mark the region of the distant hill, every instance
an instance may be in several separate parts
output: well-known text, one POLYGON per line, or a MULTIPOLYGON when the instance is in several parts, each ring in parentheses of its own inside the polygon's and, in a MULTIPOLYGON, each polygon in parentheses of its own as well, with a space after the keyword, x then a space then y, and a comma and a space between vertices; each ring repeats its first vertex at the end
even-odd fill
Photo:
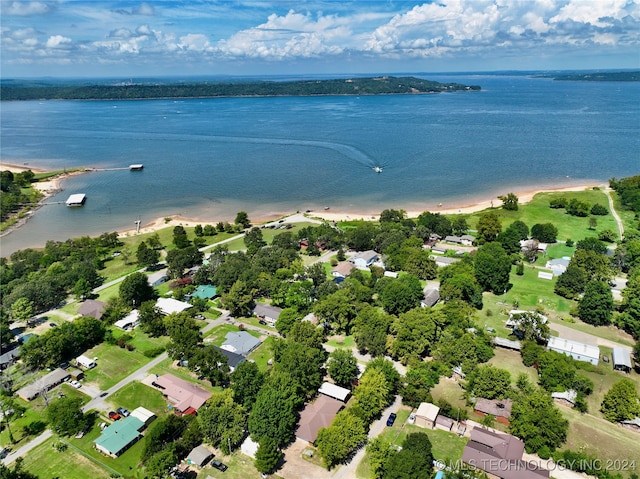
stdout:
POLYGON ((554 80, 569 81, 589 81, 602 82, 606 81, 615 82, 635 82, 640 81, 640 71, 624 71, 620 72, 598 72, 580 73, 557 75, 545 75, 544 78, 553 78, 554 80))
POLYGON ((158 98, 201 98, 263 96, 371 95, 390 94, 419 94, 464 91, 479 91, 481 86, 471 86, 455 83, 443 83, 411 77, 401 77, 384 76, 372 78, 336 79, 328 80, 307 80, 278 82, 268 81, 244 82, 212 82, 106 85, 102 84, 90 85, 69 84, 65 85, 43 85, 21 84, 15 81, 2 83, 0 87, 0 98, 4 101, 19 100, 67 99, 100 100, 151 99, 158 98))

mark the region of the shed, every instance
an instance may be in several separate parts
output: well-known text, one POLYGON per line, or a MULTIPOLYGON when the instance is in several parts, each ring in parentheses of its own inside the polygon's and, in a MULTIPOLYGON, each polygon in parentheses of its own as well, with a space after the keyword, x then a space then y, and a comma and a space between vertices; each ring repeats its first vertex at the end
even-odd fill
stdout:
POLYGON ((621 347, 614 347, 612 350, 612 359, 613 369, 620 370, 629 373, 632 368, 632 364, 629 350, 625 348, 621 347))
POLYGON ((422 402, 419 406, 416 412, 415 419, 415 425, 420 427, 427 428, 431 428, 435 427, 435 422, 437 417, 439 413, 440 408, 430 403, 422 402))
POLYGON ((250 436, 247 436, 243 443, 241 445, 240 449, 242 453, 251 458, 254 459, 259 445, 258 443, 252 440, 250 436))
POLYGON ((569 390, 562 392, 553 392, 551 395, 554 401, 559 404, 570 407, 574 407, 577 396, 577 392, 574 390, 569 390))
POLYGON ((494 337, 493 339, 493 343, 497 346, 509 349, 520 351, 521 349, 521 345, 520 341, 516 341, 510 340, 503 338, 498 337, 494 337))
POLYGON ((133 410, 130 415, 142 421, 145 427, 149 425, 157 416, 151 411, 141 406, 133 410))
POLYGON ((85 377, 85 373, 81 369, 75 368, 70 368, 66 371, 69 373, 71 379, 75 380, 79 380, 84 378, 85 377))
POLYGON ((76 358, 76 362, 78 366, 88 369, 92 369, 93 368, 97 365, 95 361, 83 355, 81 355, 76 358))
POLYGON ((483 416, 488 415, 493 416, 497 421, 505 424, 509 424, 509 420, 512 408, 512 401, 509 399, 491 400, 483 398, 477 398, 474 408, 475 412, 483 416))
POLYGON ((438 415, 435 421, 435 428, 447 431, 451 431, 455 422, 453 419, 447 417, 442 415, 438 415))
POLYGON ((101 319, 105 308, 107 307, 105 302, 89 299, 87 299, 82 303, 78 309, 78 313, 85 317, 92 317, 96 319, 101 319))
POLYGON ((345 403, 351 392, 350 390, 327 382, 324 382, 319 389, 319 393, 320 393, 338 400, 345 403))
POLYGON ((434 259, 436 263, 437 266, 443 267, 457 262, 461 260, 459 258, 455 258, 443 256, 433 256, 432 259, 434 259))
POLYGON ((202 444, 191 450, 191 451, 185 460, 187 464, 198 467, 202 467, 213 458, 214 454, 202 444))

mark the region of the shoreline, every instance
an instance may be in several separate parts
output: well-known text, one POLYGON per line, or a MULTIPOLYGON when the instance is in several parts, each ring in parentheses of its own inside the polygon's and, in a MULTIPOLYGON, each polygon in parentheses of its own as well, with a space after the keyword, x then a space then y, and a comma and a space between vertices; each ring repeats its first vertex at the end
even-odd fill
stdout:
MULTIPOLYGON (((341 208, 335 208, 340 211, 322 210, 313 210, 307 213, 292 211, 262 213, 251 220, 254 225, 259 225, 298 214, 303 215, 307 218, 332 222, 361 220, 368 221, 378 221, 381 211, 369 212, 357 209, 341 208)), ((413 203, 410 209, 405 210, 408 218, 416 218, 426 211, 448 215, 459 214, 471 214, 487 209, 501 207, 501 200, 496 196, 492 198, 453 202, 444 205, 441 203, 433 208, 425 204, 423 209, 418 207, 419 203, 413 203)), ((138 234, 136 228, 125 228, 116 230, 119 237, 128 237, 139 234, 153 233, 167 227, 180 226, 192 227, 196 225, 214 224, 224 219, 209 220, 179 215, 162 216, 141 226, 138 234)), ((61 183, 66 178, 86 173, 91 170, 82 170, 61 174, 44 181, 33 183, 33 187, 42 193, 43 197, 35 207, 13 225, 0 233, 0 237, 4 237, 24 225, 43 204, 49 198, 63 190, 61 183)), ((576 191, 582 191, 596 187, 607 187, 606 183, 598 183, 594 180, 593 182, 565 186, 561 185, 521 188, 504 188, 505 191, 513 192, 519 198, 519 204, 525 204, 531 201, 537 193, 552 193, 576 191)), ((49 170, 22 164, 0 162, 0 171, 8 170, 17 173, 28 170, 38 173, 45 173, 49 170)))
MULTIPOLYGON (((310 220, 317 219, 330 222, 347 221, 378 221, 381 213, 365 213, 353 210, 349 211, 334 212, 328 211, 322 211, 274 213, 267 215, 263 215, 252 219, 252 224, 256 226, 283 218, 302 215, 310 220)), ((470 214, 492 208, 500 208, 502 203, 496 196, 495 198, 464 204, 453 204, 446 207, 426 208, 422 210, 413 209, 407 212, 407 218, 416 218, 421 214, 427 211, 449 215, 458 214, 470 214)), ((140 234, 152 233, 168 227, 178 226, 193 227, 199 224, 201 225, 217 223, 219 221, 200 220, 196 218, 185 217, 180 215, 173 215, 157 219, 140 227, 140 234), (171 218, 167 222, 166 218, 171 218)), ((556 193, 578 191, 583 191, 597 187, 604 188, 606 184, 593 182, 577 185, 542 188, 510 191, 518 196, 520 206, 529 202, 539 193, 556 193)), ((127 228, 129 229, 117 230, 119 237, 128 237, 136 234, 135 228, 127 228)))

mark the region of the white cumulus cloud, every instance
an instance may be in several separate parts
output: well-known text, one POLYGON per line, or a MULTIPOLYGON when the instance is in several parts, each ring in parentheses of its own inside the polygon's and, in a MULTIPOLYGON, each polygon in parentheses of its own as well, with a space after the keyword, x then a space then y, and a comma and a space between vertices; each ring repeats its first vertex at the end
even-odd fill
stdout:
POLYGON ((61 35, 54 35, 49 37, 46 43, 46 47, 54 49, 63 48, 68 48, 72 46, 72 39, 61 35))
POLYGON ((48 13, 51 9, 47 3, 35 1, 33 2, 19 1, 6 1, 1 3, 3 15, 10 15, 23 16, 38 15, 48 13))

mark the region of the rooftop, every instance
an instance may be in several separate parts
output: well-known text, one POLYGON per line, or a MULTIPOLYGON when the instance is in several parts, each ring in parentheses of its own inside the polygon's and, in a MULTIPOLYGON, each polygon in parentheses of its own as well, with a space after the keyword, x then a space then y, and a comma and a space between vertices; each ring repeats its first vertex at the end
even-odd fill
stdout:
POLYGON ((300 414, 300 418, 296 432, 296 436, 311 443, 315 442, 319 430, 330 426, 339 410, 345 405, 342 402, 324 395, 319 395, 317 399, 312 403, 308 404, 300 414))

